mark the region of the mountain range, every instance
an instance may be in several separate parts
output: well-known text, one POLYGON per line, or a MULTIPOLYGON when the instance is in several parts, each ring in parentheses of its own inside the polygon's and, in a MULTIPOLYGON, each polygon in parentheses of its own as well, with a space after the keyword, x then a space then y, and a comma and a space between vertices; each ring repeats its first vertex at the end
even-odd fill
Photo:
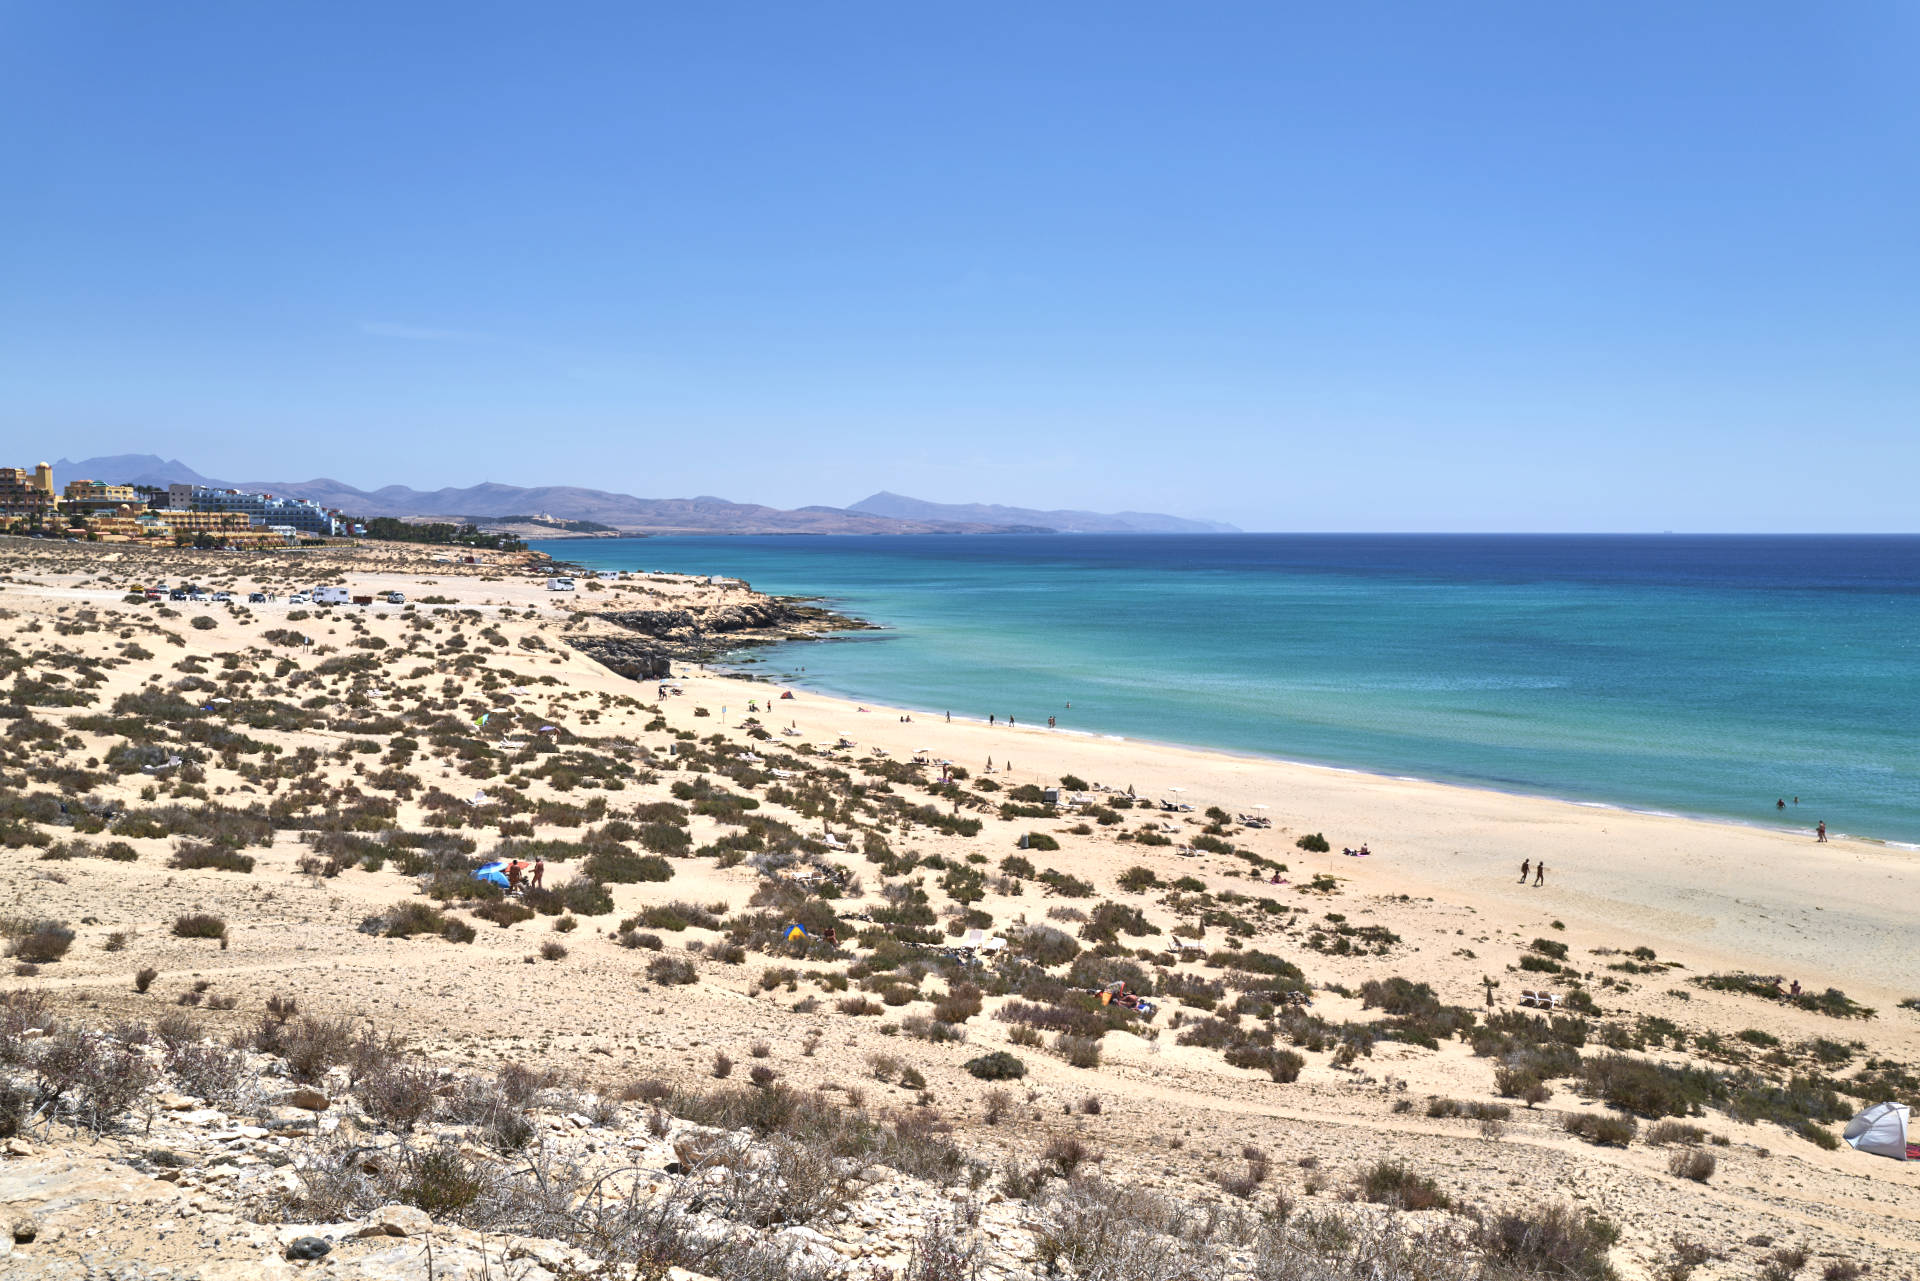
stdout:
POLYGON ((326 477, 302 482, 220 480, 204 476, 185 463, 152 455, 125 454, 73 461, 62 459, 53 465, 55 486, 81 478, 116 484, 154 485, 191 484, 260 491, 306 499, 362 519, 380 516, 469 520, 484 524, 507 516, 537 514, 562 520, 590 521, 632 533, 897 533, 1112 532, 1167 533, 1234 532, 1231 526, 1150 513, 1104 514, 1074 511, 1045 511, 976 504, 959 505, 931 503, 883 491, 848 507, 810 506, 787 510, 705 496, 686 499, 655 499, 571 486, 522 487, 492 483, 427 491, 392 484, 368 492, 326 477))
POLYGON ((849 506, 847 511, 908 521, 976 523, 999 527, 1039 528, 1062 533, 1225 533, 1240 532, 1232 525, 1153 513, 1127 512, 1107 514, 1073 510, 1042 510, 983 504, 941 504, 882 491, 849 506))

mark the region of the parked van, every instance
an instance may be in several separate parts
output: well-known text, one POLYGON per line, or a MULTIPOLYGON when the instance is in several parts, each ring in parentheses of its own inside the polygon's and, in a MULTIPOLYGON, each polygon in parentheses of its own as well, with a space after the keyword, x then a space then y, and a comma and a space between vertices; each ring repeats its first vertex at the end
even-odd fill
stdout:
POLYGON ((339 587, 316 587, 311 594, 312 603, 318 605, 345 605, 351 603, 352 597, 348 589, 339 587))
POLYGON ((574 579, 567 577, 548 578, 547 587, 548 591, 565 592, 571 592, 576 590, 574 579))

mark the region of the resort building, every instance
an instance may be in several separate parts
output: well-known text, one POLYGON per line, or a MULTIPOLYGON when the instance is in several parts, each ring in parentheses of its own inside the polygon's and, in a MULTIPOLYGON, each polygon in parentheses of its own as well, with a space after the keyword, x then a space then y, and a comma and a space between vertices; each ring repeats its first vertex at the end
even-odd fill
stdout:
POLYGON ((196 485, 174 484, 168 487, 167 511, 172 512, 184 511, 241 513, 260 526, 288 526, 307 535, 331 536, 339 532, 338 516, 310 501, 265 493, 216 488, 196 485))
POLYGON ((50 465, 43 462, 31 469, 17 468, 0 468, 0 521, 11 523, 22 520, 36 521, 46 519, 54 513, 58 504, 53 487, 50 465))
POLYGON ((144 507, 144 501, 133 486, 115 485, 89 480, 74 480, 65 486, 60 506, 69 513, 110 512, 124 506, 144 507))

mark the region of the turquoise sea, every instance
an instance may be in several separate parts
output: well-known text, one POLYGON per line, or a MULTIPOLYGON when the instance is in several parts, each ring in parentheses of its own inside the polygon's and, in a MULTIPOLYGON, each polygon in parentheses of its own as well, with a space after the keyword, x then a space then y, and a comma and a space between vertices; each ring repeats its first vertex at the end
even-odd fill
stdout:
POLYGON ((1920 844, 1920 537, 1440 536, 1009 536, 686 537, 553 541, 537 547, 588 568, 659 569, 740 576, 766 592, 817 597, 886 630, 756 651, 747 670, 799 685, 940 714, 1041 723, 1051 714, 1068 730, 1174 742, 1569 799, 1808 829, 1822 818, 1832 831, 1920 844))

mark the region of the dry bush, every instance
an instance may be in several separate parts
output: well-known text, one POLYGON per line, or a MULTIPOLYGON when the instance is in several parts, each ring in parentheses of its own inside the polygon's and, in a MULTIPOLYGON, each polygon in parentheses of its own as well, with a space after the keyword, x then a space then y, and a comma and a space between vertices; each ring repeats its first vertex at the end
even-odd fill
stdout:
POLYGON ((1047 1142, 1040 1155, 1040 1159, 1056 1168, 1063 1178, 1072 1179, 1083 1164, 1098 1163, 1102 1158, 1101 1154, 1090 1149, 1075 1136, 1064 1134, 1056 1134, 1047 1142))
POLYGON ((173 923, 172 932, 175 936, 186 938, 212 938, 224 941, 227 936, 227 927, 223 918, 203 913, 178 915, 173 923))
POLYGON ((1100 1066, 1100 1045, 1098 1039, 1062 1033, 1055 1038, 1054 1048, 1068 1064, 1079 1068, 1096 1069, 1100 1066))
POLYGON ((250 1081, 244 1053, 203 1043, 197 1040, 170 1045, 165 1056, 166 1067, 179 1089, 188 1094, 217 1103, 232 1104, 241 1100, 250 1081))
POLYGON ((1275 1215, 1267 1218, 1255 1242, 1251 1281, 1482 1281, 1468 1242, 1451 1229, 1441 1226, 1413 1226, 1396 1217, 1339 1217, 1329 1214, 1275 1215))
POLYGON ((107 1129, 137 1101, 154 1080, 153 1070, 134 1045, 105 1033, 71 1027, 43 1040, 31 1056, 39 1091, 38 1106, 43 1112, 58 1113, 96 1133, 107 1129))
POLYGON ((1650 1145, 1661 1146, 1672 1144, 1698 1145, 1708 1137, 1707 1131, 1697 1126, 1673 1120, 1663 1120, 1648 1126, 1644 1141, 1650 1145))
POLYGON ((1563 1129, 1593 1144, 1627 1147, 1638 1132, 1638 1123, 1633 1117, 1596 1113, 1570 1113, 1563 1118, 1563 1129))
POLYGON ((1440 1190, 1432 1180, 1395 1161, 1380 1161, 1364 1172, 1357 1181, 1359 1191, 1364 1200, 1405 1210, 1447 1209, 1453 1206, 1452 1198, 1440 1190))
POLYGON ((1035 1241, 1041 1264, 1050 1275, 1063 1271, 1085 1281, 1211 1281, 1224 1275, 1224 1267, 1212 1241, 1224 1225, 1215 1212, 1169 1200, 1138 1187, 1125 1187, 1085 1176, 1057 1183, 1046 1203, 1035 1241))
POLYGON ((661 955, 649 962, 647 972, 649 979, 664 986, 695 984, 699 980, 696 966, 689 960, 661 955))
POLYGON ((435 1073, 426 1068, 395 1065, 382 1068, 362 1078, 355 1087, 355 1094, 368 1115, 385 1124, 408 1132, 422 1121, 431 1119, 435 1111, 437 1079, 435 1073))
POLYGON ((1503 1212, 1482 1225, 1477 1241, 1489 1262, 1523 1276, 1540 1275, 1584 1281, 1611 1281, 1615 1274, 1607 1255, 1620 1233, 1609 1221, 1559 1203, 1542 1209, 1503 1212))
POLYGON ((76 933, 61 922, 49 920, 34 921, 15 934, 8 948, 8 955, 28 964, 43 964, 58 961, 68 952, 76 933))
POLYGON ((1681 1147, 1670 1153, 1668 1167, 1670 1174, 1702 1183, 1708 1182, 1717 1169, 1717 1160, 1713 1154, 1699 1148, 1681 1147))

